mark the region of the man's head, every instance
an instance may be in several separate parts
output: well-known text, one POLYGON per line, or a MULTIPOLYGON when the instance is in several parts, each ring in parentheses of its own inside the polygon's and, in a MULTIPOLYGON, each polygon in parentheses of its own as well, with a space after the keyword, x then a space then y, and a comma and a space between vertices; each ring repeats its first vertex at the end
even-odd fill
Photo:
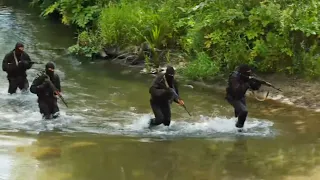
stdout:
POLYGON ((24 46, 21 42, 17 42, 15 46, 15 52, 18 54, 22 54, 24 50, 24 46))
POLYGON ((241 64, 243 65, 240 65, 238 71, 242 74, 246 76, 250 76, 252 72, 252 71, 249 65, 245 64, 241 64))
POLYGON ((166 72, 165 73, 166 77, 171 78, 169 77, 173 78, 175 74, 175 71, 173 67, 171 66, 167 66, 166 72))
POLYGON ((54 73, 55 65, 53 62, 48 62, 45 66, 45 71, 48 76, 53 77, 54 73))
POLYGON ((165 77, 169 84, 172 84, 174 78, 175 72, 174 68, 171 66, 167 66, 166 72, 165 73, 165 77))

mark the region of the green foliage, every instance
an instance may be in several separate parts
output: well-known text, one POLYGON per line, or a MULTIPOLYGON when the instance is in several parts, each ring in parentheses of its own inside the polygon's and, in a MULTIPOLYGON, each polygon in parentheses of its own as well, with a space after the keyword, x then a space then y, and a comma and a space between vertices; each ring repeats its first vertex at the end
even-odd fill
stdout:
POLYGON ((95 33, 86 31, 82 31, 80 34, 79 32, 77 44, 70 47, 69 47, 68 51, 79 56, 83 56, 88 57, 88 58, 92 56, 92 53, 96 53, 97 52, 102 48, 100 38, 98 33, 96 31, 95 33))
POLYGON ((197 58, 189 63, 186 68, 182 70, 183 75, 193 80, 202 79, 210 79, 216 75, 219 71, 219 66, 220 68, 219 62, 215 61, 211 61, 213 60, 204 52, 201 52, 197 54, 197 58))
POLYGON ((98 51, 102 46, 122 46, 139 45, 145 41, 150 45, 155 55, 153 60, 148 60, 148 63, 159 63, 156 49, 176 49, 188 53, 190 57, 197 56, 195 60, 189 61, 183 73, 190 78, 206 78, 215 75, 220 72, 227 72, 233 70, 239 63, 248 63, 255 67, 261 72, 285 72, 289 74, 297 74, 312 77, 320 76, 319 52, 320 24, 320 0, 219 0, 211 1, 189 0, 120 0, 116 1, 106 0, 33 0, 33 5, 38 4, 43 10, 42 16, 47 16, 53 13, 60 13, 63 23, 76 25, 79 29, 78 43, 70 49, 74 52, 85 55, 98 51))

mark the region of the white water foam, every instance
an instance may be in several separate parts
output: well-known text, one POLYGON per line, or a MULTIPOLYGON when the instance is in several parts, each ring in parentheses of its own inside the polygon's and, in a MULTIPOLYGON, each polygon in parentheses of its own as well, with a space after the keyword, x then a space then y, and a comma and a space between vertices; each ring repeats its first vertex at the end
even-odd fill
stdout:
POLYGON ((105 123, 105 127, 109 126, 113 128, 108 128, 108 134, 119 134, 123 135, 144 136, 156 136, 161 137, 165 136, 178 137, 213 137, 235 135, 239 134, 249 136, 269 137, 277 134, 270 128, 273 126, 273 122, 265 120, 261 120, 252 118, 248 118, 245 125, 243 132, 239 133, 235 127, 236 119, 234 118, 229 119, 225 117, 216 117, 212 118, 204 116, 199 117, 194 119, 194 122, 180 120, 178 121, 171 121, 171 125, 169 127, 162 125, 149 129, 148 126, 149 119, 152 117, 151 114, 138 115, 132 113, 132 117, 136 118, 130 123, 124 124, 119 122, 105 123))
MULTIPOLYGON (((0 105, 2 106, 0 110, 0 130, 17 131, 23 131, 28 133, 37 134, 43 131, 81 132, 116 135, 141 136, 153 136, 161 137, 165 136, 176 137, 213 137, 239 134, 234 126, 236 119, 234 118, 229 119, 225 117, 208 117, 204 116, 194 117, 191 122, 183 119, 173 119, 169 127, 160 125, 151 129, 148 128, 149 119, 153 116, 150 114, 137 114, 126 111, 119 111, 101 118, 96 111, 92 112, 89 107, 83 107, 82 112, 78 112, 82 109, 77 109, 78 113, 68 109, 68 115, 61 106, 60 112, 61 116, 59 118, 47 121, 43 120, 39 112, 36 95, 31 93, 21 94, 18 90, 18 94, 8 95, 6 86, 0 86, 0 105), (91 111, 89 113, 85 111, 91 111)), ((241 134, 251 136, 270 136, 275 133, 270 129, 273 124, 271 121, 248 118, 246 122, 244 130, 241 134)), ((29 81, 32 82, 32 74, 29 81)))

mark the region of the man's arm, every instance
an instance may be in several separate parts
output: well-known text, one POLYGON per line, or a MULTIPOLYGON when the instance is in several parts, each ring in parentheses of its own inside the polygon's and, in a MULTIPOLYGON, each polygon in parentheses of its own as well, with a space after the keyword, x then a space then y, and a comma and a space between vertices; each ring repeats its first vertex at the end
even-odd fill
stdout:
POLYGON ((6 54, 4 58, 2 63, 2 67, 3 71, 6 71, 7 72, 11 70, 10 68, 9 59, 10 61, 9 56, 9 54, 6 54))
POLYGON ((249 87, 249 84, 247 83, 240 83, 238 77, 236 75, 232 75, 230 78, 232 79, 230 79, 231 85, 231 87, 236 96, 240 97, 240 96, 244 95, 249 87))
POLYGON ((55 81, 55 86, 60 93, 61 91, 61 87, 60 78, 56 73, 55 78, 56 78, 55 81))
POLYGON ((31 86, 30 87, 30 92, 36 94, 37 94, 42 91, 44 90, 47 85, 48 84, 44 81, 45 77, 41 76, 39 77, 38 77, 35 79, 34 80, 31 86))
POLYGON ((178 96, 174 98, 174 102, 179 103, 179 95, 180 97, 179 92, 178 82, 175 80, 174 79, 173 86, 174 84, 174 89, 178 96))
POLYGON ((24 52, 23 55, 22 60, 20 62, 24 65, 22 66, 26 69, 30 69, 32 66, 31 60, 29 55, 28 54, 24 52))

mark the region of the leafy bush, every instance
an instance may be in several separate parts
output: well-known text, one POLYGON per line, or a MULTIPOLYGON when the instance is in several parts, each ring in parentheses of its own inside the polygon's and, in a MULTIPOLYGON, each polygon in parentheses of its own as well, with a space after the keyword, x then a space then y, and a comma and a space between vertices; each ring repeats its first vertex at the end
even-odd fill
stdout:
POLYGON ((213 1, 187 0, 120 0, 116 1, 106 0, 34 0, 34 4, 40 5, 43 10, 43 17, 57 12, 61 15, 63 23, 76 25, 79 29, 80 34, 88 33, 87 44, 83 46, 78 43, 73 49, 81 54, 89 54, 97 50, 102 46, 122 46, 139 45, 147 40, 151 47, 159 49, 178 49, 187 53, 190 57, 197 56, 196 60, 188 62, 184 74, 192 78, 202 78, 215 75, 218 71, 227 72, 233 70, 239 63, 248 63, 255 67, 261 72, 285 72, 289 74, 297 74, 313 77, 320 76, 319 53, 320 22, 319 24, 320 1, 316 0, 248 0, 244 1, 234 0, 217 0, 213 1))
POLYGON ((218 72, 219 74, 219 68, 220 66, 218 61, 212 61, 212 60, 205 52, 201 52, 197 54, 197 58, 189 63, 186 68, 182 70, 182 74, 189 78, 193 80, 202 79, 210 79, 216 75, 218 72))

